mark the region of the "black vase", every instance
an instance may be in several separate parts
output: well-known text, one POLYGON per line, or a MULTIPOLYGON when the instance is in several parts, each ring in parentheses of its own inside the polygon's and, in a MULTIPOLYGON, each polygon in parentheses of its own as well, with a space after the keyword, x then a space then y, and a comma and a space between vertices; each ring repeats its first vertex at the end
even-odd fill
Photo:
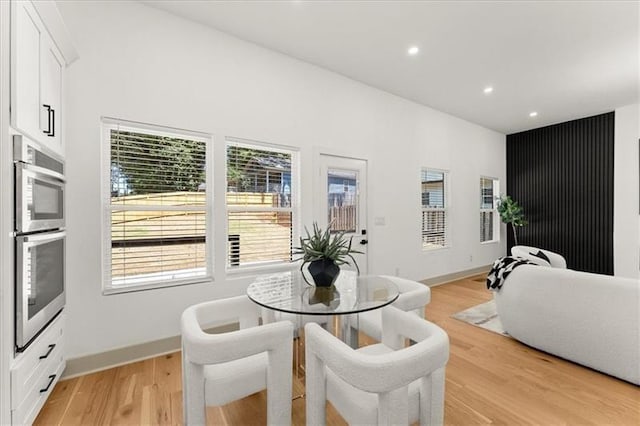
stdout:
POLYGON ((340 272, 340 268, 335 263, 335 262, 329 259, 322 259, 310 262, 308 269, 316 286, 321 287, 329 287, 333 285, 340 272))

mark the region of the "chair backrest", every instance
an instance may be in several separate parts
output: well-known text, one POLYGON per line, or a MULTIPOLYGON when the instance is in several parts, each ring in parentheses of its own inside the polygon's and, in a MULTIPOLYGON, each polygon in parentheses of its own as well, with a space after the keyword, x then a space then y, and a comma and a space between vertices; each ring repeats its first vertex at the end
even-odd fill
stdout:
POLYGON ((511 252, 512 256, 521 257, 532 261, 537 264, 540 259, 532 254, 540 251, 546 255, 549 260, 549 263, 551 267, 566 269, 567 266, 565 258, 561 255, 548 250, 542 249, 537 248, 528 246, 519 245, 511 247, 511 252))
POLYGON ((430 288, 422 283, 406 279, 393 276, 382 276, 395 283, 399 290, 400 294, 397 300, 392 305, 403 311, 412 311, 422 318, 424 318, 424 308, 430 301, 430 288))
POLYGON ((392 352, 376 355, 355 351, 316 324, 305 325, 307 404, 307 424, 323 424, 326 419, 325 408, 326 392, 325 367, 329 369, 341 379, 358 389, 368 392, 378 394, 378 422, 382 424, 408 423, 408 385, 416 380, 420 380, 420 424, 441 424, 443 419, 444 399, 444 368, 449 358, 449 342, 447 334, 438 326, 418 317, 391 306, 382 311, 383 328, 382 333, 382 344, 393 350, 392 352), (406 338, 413 340, 415 344, 408 347, 403 346, 406 338))
POLYGON ((181 319, 183 382, 183 403, 185 424, 204 424, 206 420, 205 409, 205 384, 204 366, 209 365, 222 364, 266 352, 268 353, 267 378, 268 399, 267 406, 267 419, 269 423, 290 423, 291 417, 292 351, 293 328, 290 322, 279 322, 258 326, 260 310, 246 295, 201 303, 187 308, 183 313, 181 319), (213 324, 231 323, 236 321, 240 324, 240 330, 218 334, 205 333, 204 328, 213 324))

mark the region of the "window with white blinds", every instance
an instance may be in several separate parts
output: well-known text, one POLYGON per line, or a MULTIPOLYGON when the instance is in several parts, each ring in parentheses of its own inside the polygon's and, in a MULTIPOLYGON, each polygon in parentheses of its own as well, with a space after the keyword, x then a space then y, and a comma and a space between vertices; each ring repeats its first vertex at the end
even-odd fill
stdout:
POLYGON ((269 265, 291 261, 294 232, 294 224, 297 217, 296 203, 297 151, 277 148, 236 139, 227 138, 227 227, 228 235, 227 266, 228 270, 269 265))
POLYGON ((499 240, 499 220, 496 203, 496 197, 499 192, 499 183, 497 179, 482 177, 480 179, 480 242, 490 242, 499 240))
POLYGON ((104 293, 135 290, 145 288, 199 282, 211 276, 210 258, 207 235, 211 198, 207 184, 208 140, 204 135, 181 134, 169 129, 104 119, 103 126, 105 180, 104 201, 105 221, 104 250, 105 266, 104 293))
POLYGON ((424 250, 428 250, 446 247, 448 246, 448 173, 444 171, 429 169, 422 169, 421 176, 422 216, 422 245, 424 250))

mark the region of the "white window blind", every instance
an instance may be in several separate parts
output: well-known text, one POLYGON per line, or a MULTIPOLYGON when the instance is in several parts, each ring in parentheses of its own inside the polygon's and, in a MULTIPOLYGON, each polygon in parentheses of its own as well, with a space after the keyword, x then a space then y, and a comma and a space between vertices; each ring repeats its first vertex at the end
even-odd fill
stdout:
POLYGON ((423 249, 427 250, 445 247, 448 245, 448 217, 447 172, 429 169, 423 169, 421 175, 422 213, 422 241, 423 249))
POLYGON ((297 214, 295 209, 296 187, 296 151, 270 147, 235 139, 227 138, 227 214, 228 246, 227 265, 228 269, 268 265, 291 261, 295 218, 297 214))
POLYGON ((207 187, 207 138, 181 135, 167 129, 109 120, 103 123, 105 146, 105 164, 108 186, 104 199, 105 209, 105 273, 104 286, 105 292, 114 292, 200 281, 211 275, 208 260, 207 232, 209 221, 208 206, 211 202, 207 187))
POLYGON ((498 193, 498 180, 490 178, 481 177, 480 180, 480 241, 485 242, 495 241, 499 240, 499 220, 496 208, 496 202, 495 198, 498 193))

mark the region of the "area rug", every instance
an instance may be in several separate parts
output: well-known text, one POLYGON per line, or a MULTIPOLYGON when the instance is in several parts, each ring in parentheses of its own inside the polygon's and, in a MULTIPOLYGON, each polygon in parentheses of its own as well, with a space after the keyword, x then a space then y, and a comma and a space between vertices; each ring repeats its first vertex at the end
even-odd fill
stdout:
POLYGON ((453 318, 502 335, 508 336, 502 325, 498 316, 494 300, 477 305, 452 315, 453 318))

